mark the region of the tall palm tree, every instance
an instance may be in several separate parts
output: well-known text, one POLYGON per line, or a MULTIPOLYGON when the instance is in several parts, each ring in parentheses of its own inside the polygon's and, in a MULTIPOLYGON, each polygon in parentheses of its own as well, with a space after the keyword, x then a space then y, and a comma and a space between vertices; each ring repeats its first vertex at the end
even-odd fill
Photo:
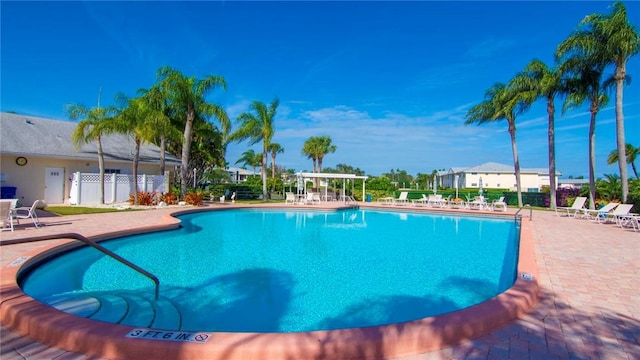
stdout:
POLYGON ((313 165, 312 172, 316 172, 317 164, 317 158, 316 153, 317 153, 314 148, 316 144, 314 139, 316 138, 312 137, 308 139, 307 139, 303 145, 302 152, 302 154, 307 156, 308 158, 312 159, 313 165))
POLYGON ((134 204, 138 205, 138 183, 137 179, 141 144, 144 143, 152 142, 159 128, 160 128, 170 121, 164 113, 148 102, 148 98, 143 97, 128 99, 121 94, 119 97, 120 102, 126 105, 115 118, 114 125, 115 131, 125 134, 129 134, 133 136, 135 146, 133 160, 133 174, 132 172, 134 187, 134 204))
MULTIPOLYGON (((635 165, 635 160, 640 154, 640 147, 636 148, 631 144, 627 143, 625 147, 625 152, 627 159, 626 158, 627 163, 631 164, 632 169, 636 178, 636 179, 640 179, 637 172, 635 165)), ((619 161, 619 151, 616 149, 611 151, 607 159, 607 164, 611 165, 619 161)))
POLYGON ((267 201, 268 197, 267 184, 267 176, 266 167, 268 150, 275 132, 274 121, 277 109, 279 105, 279 101, 276 97, 269 106, 259 101, 254 101, 250 106, 250 111, 240 114, 237 119, 240 124, 238 129, 229 136, 230 141, 236 141, 249 140, 251 145, 255 144, 261 141, 263 145, 261 167, 261 172, 263 187, 263 200, 267 201))
POLYGON ((626 203, 629 190, 628 186, 626 146, 625 141, 623 106, 623 86, 626 76, 626 64, 629 59, 640 52, 640 35, 628 20, 625 5, 621 2, 614 2, 612 13, 608 15, 598 14, 593 14, 586 17, 579 25, 588 25, 600 40, 595 45, 603 48, 604 57, 606 62, 615 65, 614 76, 616 91, 615 103, 618 161, 622 191, 622 201, 626 203))
POLYGON ((550 208, 555 210, 557 206, 556 199, 556 187, 555 140, 555 132, 554 128, 555 116, 555 97, 558 95, 563 95, 567 93, 566 85, 563 81, 558 67, 548 67, 545 63, 538 59, 533 59, 525 68, 514 80, 515 85, 523 92, 523 95, 528 96, 532 99, 544 98, 547 103, 546 107, 548 116, 548 164, 550 187, 550 208))
POLYGON ((325 155, 331 153, 335 153, 336 149, 337 149, 336 145, 332 144, 332 139, 328 136, 318 136, 316 142, 317 146, 315 146, 316 155, 318 164, 318 168, 317 171, 318 173, 322 172, 322 166, 323 160, 325 155))
POLYGON ((595 140, 596 118, 601 107, 607 104, 609 100, 605 92, 605 85, 602 79, 607 60, 602 47, 597 44, 604 41, 601 34, 588 29, 577 29, 569 37, 559 44, 556 50, 556 59, 560 61, 561 72, 566 76, 567 85, 570 91, 563 105, 563 111, 581 106, 585 101, 589 101, 590 122, 589 131, 589 189, 590 209, 595 209, 596 188, 595 177, 595 140))
POLYGON ((155 112, 159 112, 155 121, 154 134, 154 143, 160 147, 160 174, 165 174, 165 160, 167 148, 167 141, 179 141, 180 136, 183 134, 171 123, 170 112, 168 101, 168 96, 162 92, 162 90, 157 84, 148 89, 142 89, 138 90, 138 94, 143 98, 148 107, 155 112))
POLYGON ((496 83, 485 93, 485 99, 479 104, 474 106, 467 111, 465 124, 477 123, 478 125, 501 120, 506 120, 508 124, 508 131, 511 141, 515 173, 518 202, 518 206, 522 207, 522 198, 520 168, 516 143, 516 127, 515 123, 516 117, 527 109, 533 101, 530 97, 518 90, 513 81, 508 84, 496 83))
POLYGON ((197 79, 193 76, 189 77, 170 67, 166 66, 159 69, 157 73, 158 83, 163 93, 167 94, 169 101, 169 105, 175 115, 183 117, 185 123, 182 143, 180 180, 181 178, 181 196, 184 197, 187 187, 187 181, 189 169, 189 158, 191 149, 192 133, 195 119, 205 119, 213 116, 221 123, 223 128, 229 127, 229 119, 224 109, 218 105, 209 103, 205 100, 206 96, 217 87, 221 87, 226 91, 226 82, 222 76, 210 75, 202 79, 197 79))
POLYGON ((114 132, 113 125, 113 118, 117 113, 116 107, 100 107, 88 108, 78 104, 70 104, 65 107, 71 120, 82 119, 72 133, 72 140, 77 147, 94 141, 96 142, 99 168, 99 177, 100 187, 99 200, 100 204, 104 204, 104 175, 105 171, 103 150, 102 147, 102 137, 110 133, 114 132))
POLYGON ((272 178, 275 178, 275 172, 276 164, 275 162, 277 154, 283 153, 284 149, 280 144, 276 143, 271 143, 268 148, 268 150, 271 154, 272 162, 271 161, 272 169, 272 178))

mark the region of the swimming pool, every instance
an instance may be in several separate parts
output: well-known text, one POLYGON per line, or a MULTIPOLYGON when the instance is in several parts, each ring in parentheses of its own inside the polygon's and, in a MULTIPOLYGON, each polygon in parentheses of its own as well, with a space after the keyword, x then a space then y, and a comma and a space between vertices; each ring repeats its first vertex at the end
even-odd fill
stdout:
MULTIPOLYGON (((160 292, 164 305, 150 316, 142 305, 152 299, 153 289, 150 281, 88 247, 56 258, 31 271, 20 280, 24 291, 35 298, 68 310, 91 312, 95 307, 95 298, 112 308, 119 308, 122 302, 132 302, 141 316, 115 316, 121 324, 174 330, 199 331, 291 332, 338 329, 390 324, 418 319, 463 309, 493 297, 509 288, 516 278, 519 225, 513 218, 462 217, 458 215, 367 210, 316 211, 247 209, 193 213, 180 216, 183 227, 178 230, 140 235, 104 242, 105 246, 160 277, 160 292), (168 312, 167 318, 152 326, 145 322, 149 316, 157 317, 168 312), (116 292, 125 293, 124 299, 115 297, 116 292)), ((96 310, 98 320, 109 321, 110 316, 96 310)))

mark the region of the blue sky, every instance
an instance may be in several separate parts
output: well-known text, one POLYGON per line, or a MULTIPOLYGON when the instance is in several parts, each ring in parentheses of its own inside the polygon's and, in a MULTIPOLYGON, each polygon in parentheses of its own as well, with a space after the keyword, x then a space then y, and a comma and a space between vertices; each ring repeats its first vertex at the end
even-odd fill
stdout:
MULTIPOLYGON (((586 14, 610 12, 610 2, 254 2, 1 2, 1 110, 66 120, 65 105, 72 103, 95 106, 101 88, 102 105, 111 104, 117 92, 133 96, 137 89, 153 86, 158 68, 167 65, 193 76, 219 75, 227 79, 228 89, 214 91, 208 99, 224 107, 233 120, 255 99, 269 104, 275 96, 280 99, 273 140, 286 149, 275 161, 280 165, 297 170, 311 170, 312 162, 301 154, 302 143, 311 136, 330 135, 338 151, 325 157, 324 167, 341 163, 360 168, 372 176, 400 168, 413 175, 443 168, 473 166, 486 162, 514 164, 506 122, 482 126, 464 125, 466 110, 483 100, 485 91, 497 82, 507 82, 534 57, 552 65, 554 48, 571 33, 586 14)), ((589 118, 588 107, 560 114, 561 101, 556 102, 556 167, 566 176, 588 175, 587 139, 589 118)), ((517 144, 522 168, 547 168, 547 122, 545 105, 542 100, 517 119, 517 144)), ((597 175, 617 173, 617 165, 607 166, 606 157, 615 146, 614 92, 609 103, 598 115, 596 134, 597 175)), ((624 91, 626 141, 640 147, 640 83, 632 82, 624 91)), ((227 160, 232 166, 249 145, 242 143, 229 145, 227 160)), ((638 28, 640 24, 640 3, 626 2, 629 19, 638 28)), ((640 75, 640 55, 628 62, 627 71, 632 77, 640 75)))

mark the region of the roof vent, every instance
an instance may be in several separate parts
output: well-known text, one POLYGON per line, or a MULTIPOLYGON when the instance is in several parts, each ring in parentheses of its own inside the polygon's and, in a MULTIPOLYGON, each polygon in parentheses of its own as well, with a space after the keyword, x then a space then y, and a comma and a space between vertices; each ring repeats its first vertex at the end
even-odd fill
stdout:
POLYGON ((30 120, 26 119, 28 120, 25 120, 26 123, 30 125, 31 125, 35 124, 30 120))

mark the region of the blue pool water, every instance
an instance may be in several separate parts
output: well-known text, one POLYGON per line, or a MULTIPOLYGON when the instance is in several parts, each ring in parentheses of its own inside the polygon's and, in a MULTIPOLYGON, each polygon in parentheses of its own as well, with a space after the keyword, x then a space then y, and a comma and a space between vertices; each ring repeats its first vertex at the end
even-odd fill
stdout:
MULTIPOLYGON (((253 209, 200 212, 181 216, 182 229, 127 237, 101 243, 106 247, 156 275, 160 281, 160 296, 177 307, 181 315, 177 331, 290 332, 372 326, 408 321, 462 309, 484 301, 508 289, 515 280, 520 226, 512 219, 460 216, 414 212, 359 210, 328 211, 266 210, 253 209)), ((91 248, 82 248, 57 257, 35 268, 22 279, 21 284, 27 294, 42 301, 72 294, 105 294, 123 292, 149 299, 153 298, 153 282, 91 248)))

